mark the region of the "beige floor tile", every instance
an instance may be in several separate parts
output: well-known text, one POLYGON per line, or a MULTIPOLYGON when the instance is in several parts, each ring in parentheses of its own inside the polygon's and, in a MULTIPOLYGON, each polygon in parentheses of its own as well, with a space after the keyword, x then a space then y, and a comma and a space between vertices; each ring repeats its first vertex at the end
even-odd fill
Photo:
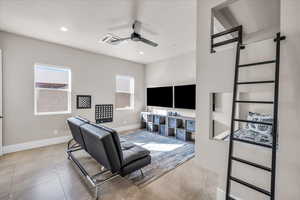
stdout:
POLYGON ((10 194, 12 190, 12 183, 15 167, 15 165, 10 165, 12 164, 6 165, 4 165, 4 164, 0 166, 0 200, 4 199, 2 200, 8 199, 10 194))
POLYGON ((86 200, 90 199, 93 195, 93 192, 84 181, 73 177, 68 179, 65 177, 64 177, 60 179, 60 182, 61 184, 67 200, 86 200))
MULTIPOLYGON (((72 162, 68 160, 65 152, 66 144, 61 144, 10 154, 0 157, 0 200, 28 200, 45 200, 49 199, 54 200, 61 200, 65 199, 70 200, 89 200, 93 198, 93 191, 72 162)), ((201 169, 196 165, 193 159, 171 171, 155 181, 143 187, 138 187, 125 178, 117 178, 101 186, 100 191, 101 200, 184 200, 211 200, 215 199, 216 183, 217 177, 209 172, 201 169)), ((98 164, 85 153, 82 151, 75 154, 91 174, 98 172, 102 168, 98 164)))
POLYGON ((139 192, 139 188, 126 179, 121 177, 118 177, 102 185, 99 191, 99 197, 104 200, 111 200, 115 199, 122 200, 134 199, 135 195, 139 192))
POLYGON ((20 168, 16 169, 16 170, 13 177, 13 184, 12 188, 14 192, 15 191, 22 189, 26 189, 31 188, 44 183, 45 182, 52 180, 58 180, 58 175, 55 170, 56 169, 51 167, 47 168, 39 168, 30 164, 31 165, 24 165, 24 168, 20 168))
POLYGON ((10 194, 11 194, 12 190, 12 177, 6 177, 2 176, 1 178, 0 176, 0 200, 4 199, 8 199, 10 194))
POLYGON ((14 200, 64 200, 65 196, 59 180, 50 180, 52 181, 45 182, 29 189, 27 188, 21 189, 14 192, 12 198, 14 200))

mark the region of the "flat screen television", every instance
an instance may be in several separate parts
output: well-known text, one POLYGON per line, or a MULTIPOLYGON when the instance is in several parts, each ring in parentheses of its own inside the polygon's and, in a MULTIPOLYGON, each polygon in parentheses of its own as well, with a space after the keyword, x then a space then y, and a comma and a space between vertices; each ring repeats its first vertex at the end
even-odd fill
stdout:
POLYGON ((196 105, 196 85, 192 84, 194 85, 187 85, 175 86, 174 89, 174 96, 175 108, 190 109, 195 109, 196 105))
POLYGON ((163 87, 147 88, 147 106, 151 106, 166 107, 172 108, 173 106, 173 87, 171 86, 167 86, 169 87, 163 87))

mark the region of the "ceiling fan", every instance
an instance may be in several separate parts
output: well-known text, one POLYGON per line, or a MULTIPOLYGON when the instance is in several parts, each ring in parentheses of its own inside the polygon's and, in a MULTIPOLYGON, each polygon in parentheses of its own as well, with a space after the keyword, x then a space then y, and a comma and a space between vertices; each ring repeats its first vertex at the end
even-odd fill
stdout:
POLYGON ((109 34, 105 36, 102 40, 104 42, 106 42, 113 45, 116 45, 124 41, 126 41, 130 40, 136 42, 142 42, 146 44, 157 48, 158 44, 141 36, 140 31, 141 33, 141 25, 142 25, 140 21, 137 20, 136 19, 132 25, 133 32, 129 37, 121 38, 112 34, 109 34))

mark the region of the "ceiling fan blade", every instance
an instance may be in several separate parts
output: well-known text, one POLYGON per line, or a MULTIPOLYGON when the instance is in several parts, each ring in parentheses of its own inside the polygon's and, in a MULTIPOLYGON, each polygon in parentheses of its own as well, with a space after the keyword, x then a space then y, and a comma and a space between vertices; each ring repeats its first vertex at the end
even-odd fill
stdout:
POLYGON ((157 47, 158 45, 158 44, 154 42, 147 39, 141 37, 140 40, 140 41, 145 43, 154 47, 157 47))
POLYGON ((131 37, 125 37, 127 38, 123 38, 112 40, 110 43, 115 45, 127 40, 131 39, 131 37))

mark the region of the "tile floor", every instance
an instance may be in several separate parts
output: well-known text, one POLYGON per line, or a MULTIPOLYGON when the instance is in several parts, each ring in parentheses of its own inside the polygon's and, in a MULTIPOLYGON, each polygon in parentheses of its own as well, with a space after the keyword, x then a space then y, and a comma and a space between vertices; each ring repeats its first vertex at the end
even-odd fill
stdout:
MULTIPOLYGON (((59 144, 46 147, 9 154, 0 157, 0 200, 80 200, 84 200, 93 199, 93 194, 84 180, 80 175, 78 170, 74 166, 67 158, 65 152, 66 144, 59 144)), ((196 177, 200 170, 195 168, 193 159, 184 164, 155 181, 142 188, 133 185, 129 180, 119 177, 105 184, 101 187, 99 199, 108 200, 178 200, 182 199, 189 200, 197 199, 198 200, 206 200, 215 199, 213 194, 214 182, 205 183, 196 177), (201 185, 205 186, 206 190, 201 189, 201 185)))

